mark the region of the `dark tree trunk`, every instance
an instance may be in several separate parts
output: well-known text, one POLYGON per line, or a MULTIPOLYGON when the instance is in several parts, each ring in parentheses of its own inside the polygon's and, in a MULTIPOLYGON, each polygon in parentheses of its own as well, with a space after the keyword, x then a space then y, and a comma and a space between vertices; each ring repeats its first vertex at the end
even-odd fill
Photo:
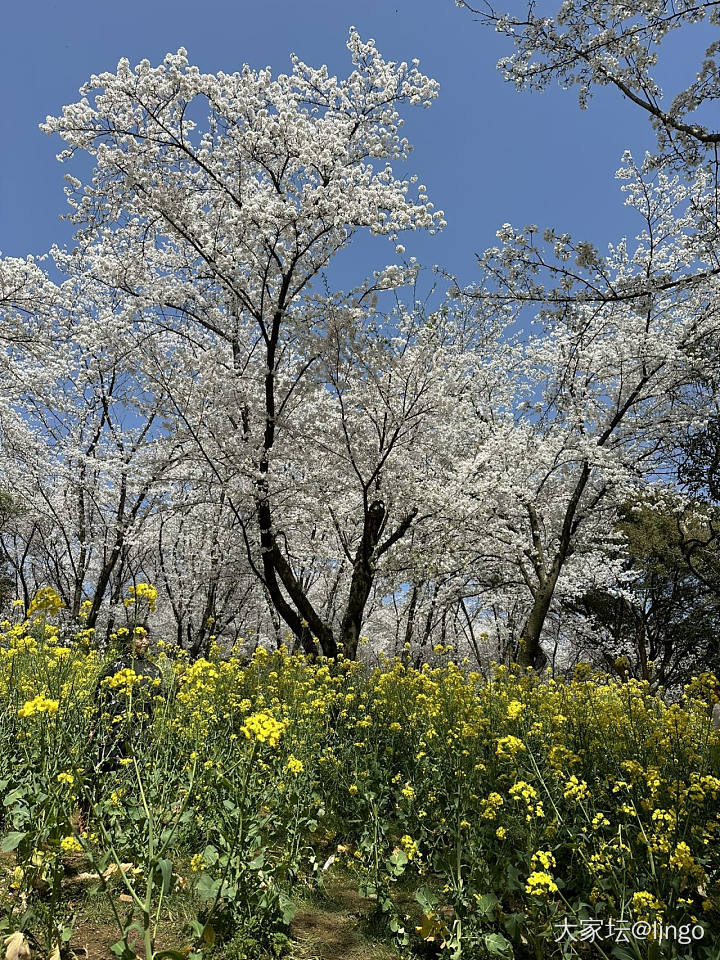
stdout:
POLYGON ((408 610, 408 616, 405 633, 403 648, 401 655, 401 661, 406 666, 410 665, 411 653, 411 648, 414 629, 415 613, 416 611, 419 588, 416 583, 413 587, 408 610))
POLYGON ((547 658, 540 644, 541 633, 548 613, 559 574, 559 569, 556 574, 547 579, 543 585, 536 593, 530 613, 523 627, 519 641, 517 661, 520 666, 541 669, 547 662, 547 658))
POLYGON ((366 513, 364 522, 363 535, 354 560, 353 571, 347 603, 341 626, 340 634, 344 655, 351 659, 356 659, 364 610, 373 584, 375 572, 374 556, 387 515, 384 504, 379 500, 374 500, 366 513))

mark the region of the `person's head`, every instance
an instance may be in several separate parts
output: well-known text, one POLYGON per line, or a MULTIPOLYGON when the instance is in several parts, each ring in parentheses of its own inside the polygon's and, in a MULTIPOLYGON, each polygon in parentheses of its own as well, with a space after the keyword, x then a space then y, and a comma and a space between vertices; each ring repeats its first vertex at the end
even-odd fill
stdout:
POLYGON ((138 657, 143 657, 147 655, 149 648, 149 640, 147 632, 143 627, 136 627, 130 636, 129 641, 130 650, 133 656, 138 657))

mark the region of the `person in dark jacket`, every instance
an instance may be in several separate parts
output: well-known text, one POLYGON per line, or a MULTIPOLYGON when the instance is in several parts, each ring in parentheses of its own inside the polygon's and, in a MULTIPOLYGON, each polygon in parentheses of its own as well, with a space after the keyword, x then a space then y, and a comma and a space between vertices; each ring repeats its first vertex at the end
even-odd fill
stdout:
POLYGON ((137 627, 128 636, 125 649, 102 670, 95 689, 95 713, 90 735, 90 748, 93 754, 86 778, 85 795, 80 807, 80 827, 85 829, 92 807, 102 796, 102 777, 120 769, 123 760, 141 756, 153 718, 155 699, 160 690, 161 676, 159 668, 148 658, 149 644, 146 629, 137 627))
POLYGON ((155 701, 161 679, 160 670, 148 657, 149 643, 146 631, 142 628, 136 628, 128 637, 127 646, 123 653, 104 667, 96 686, 96 702, 95 721, 91 735, 99 751, 95 768, 98 774, 104 774, 118 768, 122 759, 129 757, 141 747, 152 721, 155 701))

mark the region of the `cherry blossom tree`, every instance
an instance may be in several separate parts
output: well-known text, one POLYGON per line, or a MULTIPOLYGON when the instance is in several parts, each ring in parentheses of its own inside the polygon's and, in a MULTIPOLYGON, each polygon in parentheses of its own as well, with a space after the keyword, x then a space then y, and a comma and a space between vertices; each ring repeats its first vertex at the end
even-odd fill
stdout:
POLYGON ((641 4, 611 0, 563 0, 555 17, 543 15, 532 2, 526 5, 523 15, 495 9, 488 1, 477 8, 465 0, 457 0, 457 5, 471 11, 479 21, 512 41, 516 52, 499 60, 498 66, 505 78, 519 90, 543 91, 555 80, 565 89, 576 88, 581 109, 587 109, 596 87, 611 87, 644 113, 658 135, 658 161, 692 170, 714 157, 720 135, 708 122, 709 115, 700 108, 720 98, 717 63, 718 43, 709 43, 695 78, 687 87, 667 96, 660 82, 664 42, 675 30, 704 29, 703 37, 709 39, 709 28, 720 24, 720 14, 716 0, 699 0, 678 4, 657 0, 647 0, 641 4))
MULTIPOLYGON (((333 628, 317 613, 299 579, 277 503, 283 468, 275 466, 293 404, 316 387, 313 369, 322 359, 315 351, 324 312, 311 302, 311 284, 360 228, 393 238, 407 229, 438 229, 444 222, 421 187, 411 200, 410 181, 396 179, 390 162, 406 160, 410 144, 399 135, 401 104, 430 104, 438 86, 412 65, 387 62, 353 30, 348 43, 355 70, 343 81, 293 58, 293 73, 272 78, 268 70, 209 75, 190 65, 183 49, 159 65, 119 63, 117 72, 94 77, 82 90, 83 98, 43 125, 47 132, 60 134, 68 144, 64 159, 86 150, 97 163, 90 185, 69 177, 81 268, 126 297, 126 319, 164 337, 165 363, 193 360, 199 352, 205 369, 197 375, 229 394, 222 431, 232 435, 251 471, 244 471, 242 502, 236 505, 253 563, 278 613, 309 651, 318 639, 324 654, 333 655, 338 647, 333 628), (202 130, 198 119, 202 109, 208 116, 202 130)), ((352 648, 373 565, 410 528, 414 511, 392 521, 382 501, 370 491, 378 472, 372 466, 357 475, 364 492, 362 517, 355 545, 347 544, 346 554, 353 571, 341 634, 352 648)), ((392 285, 399 268, 390 267, 376 286, 392 285)), ((386 438, 379 438, 377 456, 387 458, 386 438)), ((191 427, 183 404, 180 419, 191 427)))
POLYGON ((70 287, 55 287, 52 308, 16 316, 0 376, 6 405, 0 412, 3 440, 1 455, 5 473, 27 507, 8 533, 13 544, 8 554, 25 603, 37 587, 51 582, 60 593, 70 614, 77 617, 84 601, 89 600, 88 626, 95 627, 100 609, 111 594, 117 602, 127 581, 132 544, 151 509, 156 489, 174 459, 172 444, 154 429, 163 400, 138 382, 132 356, 137 344, 113 336, 104 292, 98 300, 73 281, 70 287), (91 322, 103 324, 104 337, 83 338, 91 322))
POLYGON ((709 47, 693 84, 670 99, 663 96, 655 73, 663 41, 672 30, 702 22, 717 23, 717 4, 648 4, 588 3, 565 0, 555 18, 542 15, 530 4, 523 16, 459 3, 513 42, 516 51, 498 62, 502 73, 520 90, 542 91, 555 79, 564 87, 577 86, 581 108, 587 107, 595 86, 611 86, 647 116, 657 133, 657 149, 638 164, 628 152, 618 173, 629 206, 641 216, 641 228, 633 244, 622 238, 603 256, 592 243, 531 225, 520 230, 507 224, 498 233, 500 244, 479 258, 485 277, 477 296, 513 306, 521 316, 534 309, 541 334, 527 342, 533 388, 525 399, 527 429, 537 450, 530 460, 539 469, 525 490, 525 520, 511 525, 523 534, 516 553, 518 567, 532 599, 521 632, 520 663, 542 662, 541 633, 559 585, 577 556, 583 538, 588 544, 610 533, 614 509, 648 483, 675 482, 668 465, 678 438, 708 422, 713 404, 691 405, 687 399, 718 352, 717 289, 718 272, 717 145, 720 136, 706 125, 702 107, 717 99, 716 43, 709 47))

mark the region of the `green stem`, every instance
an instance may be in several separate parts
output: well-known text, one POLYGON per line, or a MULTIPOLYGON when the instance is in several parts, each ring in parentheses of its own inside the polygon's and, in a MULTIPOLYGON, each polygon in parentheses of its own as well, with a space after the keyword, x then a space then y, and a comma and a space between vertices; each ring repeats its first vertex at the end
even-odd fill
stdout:
POLYGON ((247 792, 247 788, 257 746, 257 741, 253 740, 252 748, 247 763, 240 796, 240 813, 236 829, 231 846, 228 852, 225 865, 222 872, 219 886, 211 907, 203 926, 203 934, 210 923, 220 900, 234 854, 241 839, 244 825, 244 806, 247 792))

